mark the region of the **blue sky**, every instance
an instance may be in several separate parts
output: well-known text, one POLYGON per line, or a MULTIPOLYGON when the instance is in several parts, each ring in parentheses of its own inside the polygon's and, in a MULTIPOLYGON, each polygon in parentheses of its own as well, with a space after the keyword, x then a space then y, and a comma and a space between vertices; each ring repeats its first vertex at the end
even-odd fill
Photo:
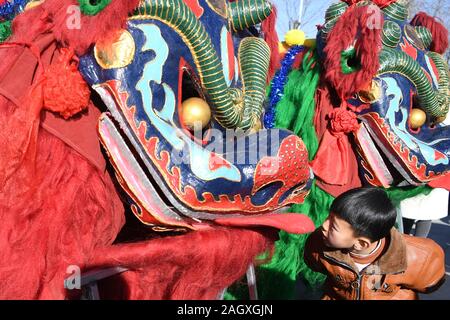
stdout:
MULTIPOLYGON (((307 9, 303 16, 305 19, 306 24, 301 29, 306 33, 307 37, 311 38, 315 37, 317 30, 315 25, 324 23, 325 10, 333 3, 338 1, 335 0, 312 0, 314 1, 309 1, 310 3, 306 9, 307 9)), ((293 18, 299 16, 299 6, 300 0, 272 0, 278 10, 277 31, 279 35, 280 39, 284 38, 284 34, 289 30, 289 17, 293 18)))
MULTIPOLYGON (((305 24, 301 28, 306 34, 307 38, 315 38, 317 30, 316 27, 317 24, 323 24, 326 9, 333 3, 339 2, 336 0, 304 0, 308 5, 303 16, 305 24)), ((274 3, 278 10, 277 31, 281 40, 284 38, 284 34, 289 30, 289 17, 296 19, 299 15, 299 6, 300 0, 270 0, 274 3)), ((446 16, 449 12, 450 4, 450 0, 443 0, 439 1, 433 0, 415 0, 417 3, 421 3, 421 9, 431 15, 435 15, 436 5, 437 1, 441 3, 437 16, 442 18, 443 22, 448 26, 448 17, 446 16)))

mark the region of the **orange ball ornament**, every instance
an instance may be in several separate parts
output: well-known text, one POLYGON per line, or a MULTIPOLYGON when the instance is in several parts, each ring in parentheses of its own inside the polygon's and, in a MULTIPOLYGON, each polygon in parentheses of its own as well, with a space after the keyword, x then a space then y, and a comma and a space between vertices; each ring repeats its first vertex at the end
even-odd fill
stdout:
POLYGON ((410 125, 412 129, 417 129, 419 128, 425 124, 427 118, 426 114, 423 110, 415 108, 411 111, 409 119, 410 125))
POLYGON ((181 114, 182 120, 185 126, 192 130, 198 128, 205 128, 209 123, 211 119, 211 111, 210 107, 206 101, 200 98, 193 97, 186 100, 182 103, 182 110, 181 114))

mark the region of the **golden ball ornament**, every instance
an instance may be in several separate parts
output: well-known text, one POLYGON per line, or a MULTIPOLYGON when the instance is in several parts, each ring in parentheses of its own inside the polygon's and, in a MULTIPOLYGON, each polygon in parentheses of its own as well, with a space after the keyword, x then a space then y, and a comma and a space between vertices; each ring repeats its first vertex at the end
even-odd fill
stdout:
POLYGON ((94 55, 97 62, 103 69, 110 69, 123 68, 127 66, 133 62, 135 55, 136 47, 134 39, 132 35, 126 30, 121 30, 116 40, 111 43, 106 43, 98 42, 94 48, 94 55))
POLYGON ((292 29, 287 32, 285 36, 285 41, 289 46, 302 45, 305 43, 305 38, 306 40, 305 34, 302 30, 294 29, 292 29))
POLYGON ((426 114, 423 110, 415 108, 411 111, 409 119, 410 125, 412 129, 417 129, 424 125, 427 117, 426 114))
POLYGON ((209 123, 211 119, 211 111, 210 107, 206 101, 200 98, 195 97, 185 100, 182 104, 182 108, 181 115, 183 123, 190 129, 197 129, 200 125, 202 129, 206 127, 209 123))

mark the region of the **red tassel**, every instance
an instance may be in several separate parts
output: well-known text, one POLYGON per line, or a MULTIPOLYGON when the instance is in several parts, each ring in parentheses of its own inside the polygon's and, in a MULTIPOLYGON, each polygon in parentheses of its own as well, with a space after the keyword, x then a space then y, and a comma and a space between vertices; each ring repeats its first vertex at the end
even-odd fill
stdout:
POLYGON ((274 77, 275 73, 280 67, 279 40, 276 30, 277 10, 273 4, 271 15, 267 19, 263 21, 261 27, 264 35, 264 39, 269 46, 271 51, 271 57, 270 62, 267 82, 269 83, 272 78, 274 77))
POLYGON ((423 12, 419 12, 413 19, 410 23, 414 26, 422 26, 427 28, 432 34, 433 40, 430 47, 430 50, 436 52, 440 54, 444 54, 448 47, 448 31, 443 24, 439 23, 436 19, 430 16, 423 12))
POLYGON ((335 109, 329 113, 328 117, 330 121, 330 127, 325 133, 321 141, 320 146, 315 158, 311 163, 311 167, 315 175, 327 184, 343 186, 347 184, 351 181, 352 173, 350 165, 349 167, 350 157, 350 153, 353 152, 348 139, 348 134, 357 131, 359 127, 356 115, 345 107, 335 109))
POLYGON ((50 111, 58 113, 63 117, 67 119, 80 112, 86 109, 89 103, 90 97, 90 91, 88 86, 82 77, 78 70, 78 64, 74 59, 74 51, 70 49, 64 48, 60 50, 61 54, 56 63, 52 63, 46 71, 44 78, 44 108, 50 111))

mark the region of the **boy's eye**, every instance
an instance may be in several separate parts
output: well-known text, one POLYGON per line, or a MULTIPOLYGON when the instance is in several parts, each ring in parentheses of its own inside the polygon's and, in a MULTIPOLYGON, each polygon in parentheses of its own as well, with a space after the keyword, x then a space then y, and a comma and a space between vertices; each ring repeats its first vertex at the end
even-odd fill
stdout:
POLYGON ((97 14, 103 10, 104 8, 110 4, 111 0, 78 0, 80 7, 80 9, 83 14, 92 16, 97 14))

